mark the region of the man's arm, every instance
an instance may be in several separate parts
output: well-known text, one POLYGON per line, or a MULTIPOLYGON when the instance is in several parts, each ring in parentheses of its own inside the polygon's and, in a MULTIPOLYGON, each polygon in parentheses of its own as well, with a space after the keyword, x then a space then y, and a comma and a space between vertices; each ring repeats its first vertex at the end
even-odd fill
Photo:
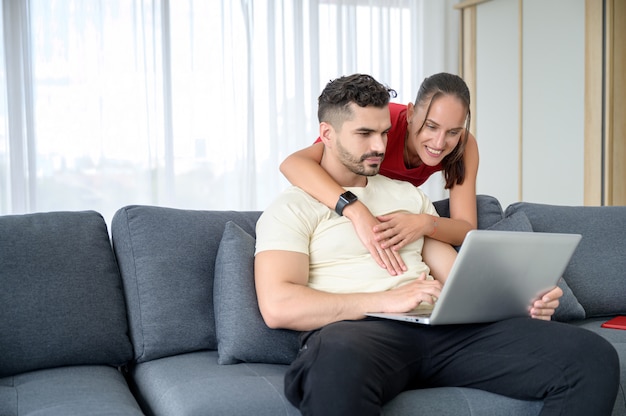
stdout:
POLYGON ((270 328, 284 328, 303 331, 315 329, 336 321, 362 319, 367 312, 406 312, 416 308, 422 301, 431 302, 433 296, 438 297, 442 286, 438 281, 419 279, 413 282, 388 291, 372 293, 335 294, 312 289, 308 287, 309 261, 308 256, 302 253, 278 250, 270 250, 258 253, 255 258, 255 283, 260 310, 264 320, 270 328))

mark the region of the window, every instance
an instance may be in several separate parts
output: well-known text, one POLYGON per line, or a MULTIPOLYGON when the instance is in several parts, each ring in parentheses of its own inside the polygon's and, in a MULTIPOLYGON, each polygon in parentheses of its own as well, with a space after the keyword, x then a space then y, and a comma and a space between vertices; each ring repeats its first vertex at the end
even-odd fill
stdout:
MULTIPOLYGON (((311 143, 317 135, 316 99, 326 82, 338 76, 356 72, 369 73, 398 91, 398 102, 412 101, 423 75, 421 15, 426 7, 420 0, 191 0, 108 0, 104 1, 54 0, 4 1, 2 10, 4 71, 0 74, 0 91, 6 99, 0 101, 0 213, 94 209, 109 219, 118 208, 130 204, 145 204, 197 209, 262 209, 288 184, 277 169, 280 162, 290 153, 311 143)), ((453 8, 441 6, 435 11, 442 15, 453 8)), ((444 29, 435 36, 449 36, 444 29)))

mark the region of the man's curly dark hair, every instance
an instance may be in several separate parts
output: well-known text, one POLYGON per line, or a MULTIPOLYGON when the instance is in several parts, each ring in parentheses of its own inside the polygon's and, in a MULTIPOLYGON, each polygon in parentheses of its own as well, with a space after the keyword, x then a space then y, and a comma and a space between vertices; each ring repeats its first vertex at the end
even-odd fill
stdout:
POLYGON ((347 76, 343 76, 329 82, 324 89, 318 99, 318 118, 320 122, 326 122, 330 124, 335 128, 339 128, 344 120, 352 118, 352 113, 349 107, 350 103, 355 103, 361 107, 372 106, 379 108, 385 107, 389 102, 391 97, 396 97, 396 91, 376 81, 372 76, 364 74, 355 74, 347 76))

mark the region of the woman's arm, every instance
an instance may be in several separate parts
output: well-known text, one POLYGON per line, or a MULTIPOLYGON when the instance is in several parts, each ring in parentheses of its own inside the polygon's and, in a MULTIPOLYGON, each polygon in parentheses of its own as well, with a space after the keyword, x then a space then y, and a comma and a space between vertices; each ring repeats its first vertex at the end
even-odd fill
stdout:
MULTIPOLYGON (((287 157, 280 165, 280 172, 288 179, 290 183, 301 188, 314 198, 333 210, 341 194, 346 191, 320 166, 324 149, 324 144, 320 141, 310 146, 300 150, 287 157)), ((348 206, 344 212, 348 212, 348 206)))
POLYGON ((465 179, 463 184, 453 186, 450 191, 450 218, 437 217, 426 214, 397 213, 377 217, 382 222, 374 228, 375 233, 383 248, 392 248, 395 252, 411 242, 415 241, 423 235, 453 245, 461 245, 468 231, 477 228, 476 181, 479 159, 477 143, 475 138, 470 132, 464 153, 465 171, 465 179))
POLYGON ((470 132, 464 153, 465 171, 465 179, 463 183, 454 185, 450 190, 450 219, 441 218, 438 222, 438 227, 432 237, 442 241, 447 242, 453 245, 460 245, 469 231, 477 228, 476 184, 479 161, 479 155, 477 143, 475 138, 470 132))
MULTIPOLYGON (((280 166, 280 170, 290 183, 301 188, 314 198, 333 210, 341 194, 346 191, 320 166, 325 144, 318 142, 307 148, 298 151, 287 157, 280 166)), ((357 201, 345 207, 343 213, 352 223, 361 241, 371 254, 375 261, 382 267, 386 268, 391 275, 397 275, 407 269, 398 252, 390 249, 383 249, 375 237, 373 229, 379 222, 362 202, 357 201)))

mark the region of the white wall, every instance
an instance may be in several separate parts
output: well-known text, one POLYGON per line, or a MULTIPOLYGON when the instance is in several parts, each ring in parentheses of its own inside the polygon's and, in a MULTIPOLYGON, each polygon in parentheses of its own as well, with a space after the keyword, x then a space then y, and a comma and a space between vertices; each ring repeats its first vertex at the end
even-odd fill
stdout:
POLYGON ((519 93, 518 82, 519 76, 518 31, 518 0, 495 0, 479 6, 477 16, 477 41, 476 92, 476 113, 473 118, 480 155, 480 160, 477 184, 477 193, 492 195, 498 198, 504 207, 518 198, 518 181, 519 105, 519 93))
POLYGON ((570 205, 583 205, 584 199, 584 86, 585 0, 524 0, 523 77, 523 200, 570 205))
POLYGON ((493 0, 477 6, 477 92, 474 98, 477 104, 476 129, 481 157, 478 179, 477 192, 497 196, 504 208, 517 200, 556 204, 583 205, 584 139, 584 0, 524 0, 520 30, 520 2, 516 0, 493 0), (520 127, 522 132, 522 140, 520 148, 520 127), (520 58, 520 32, 522 39, 520 58), (520 100, 520 76, 522 83, 520 100), (523 112, 520 118, 520 103, 523 112))

